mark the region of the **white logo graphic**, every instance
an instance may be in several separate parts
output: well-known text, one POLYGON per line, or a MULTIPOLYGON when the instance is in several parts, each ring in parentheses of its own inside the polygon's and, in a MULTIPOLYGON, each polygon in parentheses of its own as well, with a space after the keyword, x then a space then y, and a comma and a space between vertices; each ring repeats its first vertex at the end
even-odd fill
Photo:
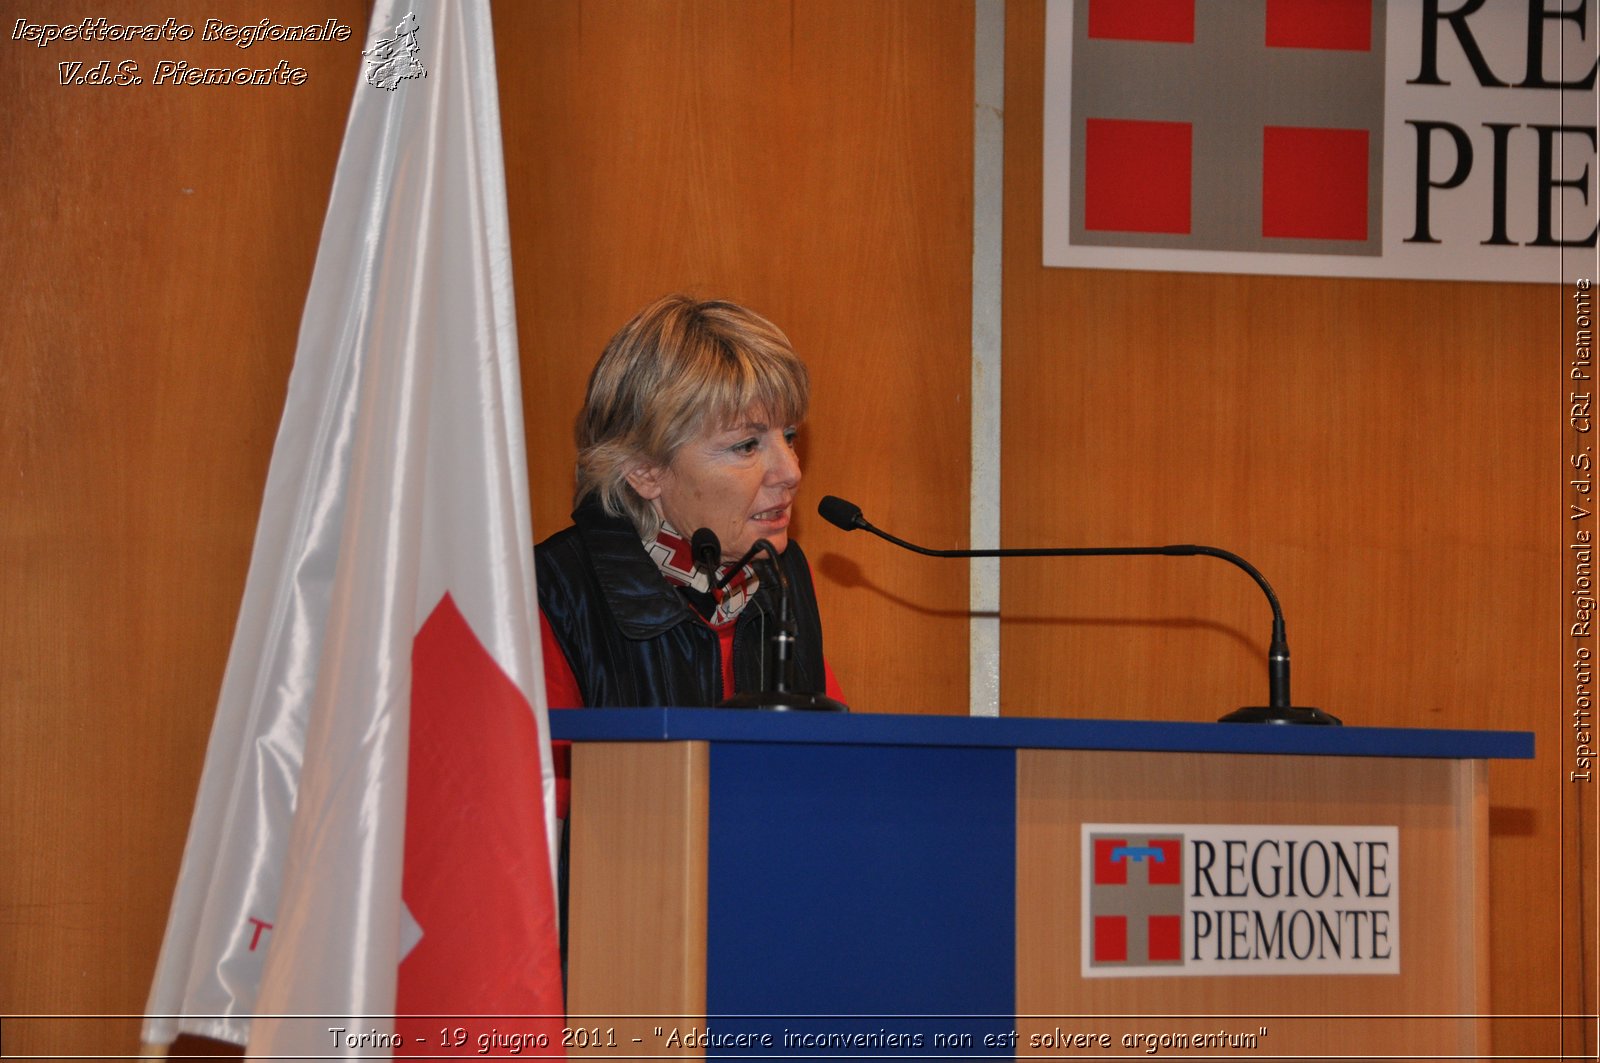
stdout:
POLYGON ((373 86, 392 91, 404 80, 419 77, 426 77, 426 71, 421 64, 418 37, 419 23, 414 13, 409 13, 395 26, 391 36, 377 41, 374 46, 362 53, 367 59, 366 80, 373 86))

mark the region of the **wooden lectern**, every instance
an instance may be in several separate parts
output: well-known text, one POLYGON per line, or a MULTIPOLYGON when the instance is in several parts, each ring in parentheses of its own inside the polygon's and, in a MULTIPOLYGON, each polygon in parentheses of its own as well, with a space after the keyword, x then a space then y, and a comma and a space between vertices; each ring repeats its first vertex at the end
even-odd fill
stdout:
POLYGON ((551 712, 553 737, 573 740, 568 1025, 587 1030, 576 1050, 605 1055, 1122 1056, 1184 1050, 1189 1055, 1487 1056, 1487 759, 1533 757, 1531 733, 934 716, 774 714, 690 708, 551 712), (1084 824, 1378 826, 1398 829, 1398 973, 1084 976, 1084 824))

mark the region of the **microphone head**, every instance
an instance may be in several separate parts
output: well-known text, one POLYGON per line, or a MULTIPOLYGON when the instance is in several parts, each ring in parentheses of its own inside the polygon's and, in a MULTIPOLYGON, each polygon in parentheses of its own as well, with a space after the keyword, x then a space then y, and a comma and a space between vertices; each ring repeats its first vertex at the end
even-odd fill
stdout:
POLYGON ((696 530, 691 537, 691 549, 696 565, 709 576, 715 577, 717 569, 721 561, 722 551, 718 536, 708 528, 703 527, 696 530))
POLYGON ((829 495, 821 499, 817 511, 824 519, 843 530, 850 531, 867 525, 859 506, 835 496, 829 495))

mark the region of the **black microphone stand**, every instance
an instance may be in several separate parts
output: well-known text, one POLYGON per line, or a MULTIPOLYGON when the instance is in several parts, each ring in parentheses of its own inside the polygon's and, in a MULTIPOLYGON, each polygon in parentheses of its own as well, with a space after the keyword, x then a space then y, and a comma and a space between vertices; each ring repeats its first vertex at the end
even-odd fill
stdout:
POLYGON ((718 708, 793 711, 849 712, 846 705, 823 694, 794 692, 794 649, 796 642, 789 585, 779 560, 779 554, 767 539, 759 537, 742 558, 727 568, 726 575, 719 577, 716 572, 722 554, 716 535, 707 528, 696 530, 691 539, 691 548, 697 564, 710 575, 712 591, 719 591, 746 565, 751 563, 759 553, 766 552, 768 564, 762 567, 772 570, 778 587, 778 614, 773 634, 768 639, 767 654, 772 666, 770 689, 736 694, 722 701, 718 708))
POLYGON ((1223 716, 1218 722, 1323 725, 1341 726, 1342 720, 1317 708, 1292 706, 1290 695, 1290 661, 1281 606, 1269 583, 1252 564, 1232 552, 1208 546, 1184 544, 1150 547, 1048 548, 941 550, 926 548, 901 539, 870 524, 856 505, 834 496, 824 496, 817 512, 835 526, 847 531, 860 528, 912 552, 932 557, 965 558, 1158 555, 1169 556, 1205 555, 1222 559, 1246 571, 1264 592, 1274 615, 1268 654, 1269 705, 1245 707, 1223 716))

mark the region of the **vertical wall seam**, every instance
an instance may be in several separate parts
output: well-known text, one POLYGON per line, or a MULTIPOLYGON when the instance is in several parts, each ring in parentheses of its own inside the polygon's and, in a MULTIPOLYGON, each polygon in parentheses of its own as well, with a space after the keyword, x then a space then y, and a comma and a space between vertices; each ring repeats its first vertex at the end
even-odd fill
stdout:
MULTIPOLYGON (((1000 539, 1002 197, 1003 193, 1005 0, 975 0, 974 70, 971 427, 970 545, 974 548, 999 547, 1000 539)), ((992 717, 999 715, 1000 651, 999 641, 1000 571, 997 559, 974 559, 969 562, 969 714, 992 717)))

